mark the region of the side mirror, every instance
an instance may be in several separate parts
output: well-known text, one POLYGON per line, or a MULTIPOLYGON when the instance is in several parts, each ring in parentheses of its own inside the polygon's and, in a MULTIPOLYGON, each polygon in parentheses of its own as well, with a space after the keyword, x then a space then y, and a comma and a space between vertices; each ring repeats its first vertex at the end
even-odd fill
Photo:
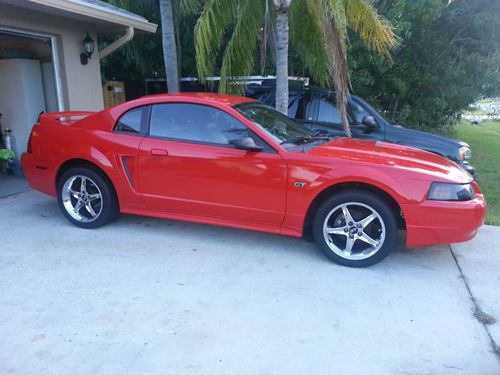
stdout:
POLYGON ((365 116, 362 120, 362 124, 368 128, 372 129, 377 127, 378 126, 373 116, 365 116))
POLYGON ((235 148, 249 151, 256 152, 262 151, 263 148, 259 146, 255 143, 254 139, 248 136, 247 136, 237 139, 232 142, 235 148))

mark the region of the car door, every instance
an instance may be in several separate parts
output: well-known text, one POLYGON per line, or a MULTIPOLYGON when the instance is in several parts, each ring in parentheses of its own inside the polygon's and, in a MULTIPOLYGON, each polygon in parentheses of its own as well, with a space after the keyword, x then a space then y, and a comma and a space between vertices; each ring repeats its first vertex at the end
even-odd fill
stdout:
POLYGON ((355 138, 375 140, 384 140, 384 129, 382 125, 378 123, 376 119, 359 103, 351 98, 348 102, 347 106, 347 110, 352 136, 355 138), (368 117, 372 121, 367 121, 368 117))
MULTIPOLYGON (((314 125, 311 130, 315 131, 319 130, 323 130, 334 136, 346 136, 342 127, 342 123, 340 113, 336 106, 336 100, 334 94, 327 94, 319 93, 314 96, 311 106, 314 108, 314 125)), ((349 100, 347 104, 347 111, 351 132, 353 137, 363 139, 383 140, 383 133, 379 126, 372 127, 368 127, 363 124, 363 118, 370 115, 359 103, 349 100)))
POLYGON ((226 112, 210 106, 187 103, 160 103, 152 106, 148 136, 144 138, 139 147, 138 167, 140 190, 145 203, 152 209, 247 222, 278 225, 283 221, 285 210, 287 169, 282 157, 245 125, 226 112), (230 142, 244 136, 250 136, 264 149, 260 152, 252 152, 234 148, 230 142))
POLYGON ((333 136, 344 136, 344 132, 342 128, 340 115, 335 105, 335 98, 330 96, 327 94, 323 94, 315 93, 313 96, 308 109, 309 116, 312 120, 310 130, 315 131, 324 131, 333 136))
POLYGON ((308 92, 293 92, 293 90, 290 94, 289 99, 288 116, 295 119, 303 124, 304 127, 310 130, 312 130, 314 126, 314 107, 312 104, 312 95, 308 92))
MULTIPOLYGON (((309 104, 311 96, 308 92, 303 92, 303 90, 290 90, 289 95, 287 116, 293 118, 300 122, 306 123, 313 120, 313 113, 309 108, 309 104)), ((276 90, 269 90, 267 91, 262 91, 258 93, 251 95, 250 97, 254 98, 271 107, 275 108, 276 90)))

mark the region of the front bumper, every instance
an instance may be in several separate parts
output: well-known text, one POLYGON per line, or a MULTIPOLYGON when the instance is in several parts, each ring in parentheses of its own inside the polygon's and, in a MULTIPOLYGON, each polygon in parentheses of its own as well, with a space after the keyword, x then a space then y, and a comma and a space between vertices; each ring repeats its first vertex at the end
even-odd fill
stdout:
POLYGON ((486 203, 483 194, 476 193, 475 199, 468 201, 435 201, 427 200, 419 204, 413 205, 403 205, 402 209, 405 217, 407 233, 407 247, 415 247, 462 242, 472 239, 477 233, 478 229, 484 222, 486 211, 486 203))

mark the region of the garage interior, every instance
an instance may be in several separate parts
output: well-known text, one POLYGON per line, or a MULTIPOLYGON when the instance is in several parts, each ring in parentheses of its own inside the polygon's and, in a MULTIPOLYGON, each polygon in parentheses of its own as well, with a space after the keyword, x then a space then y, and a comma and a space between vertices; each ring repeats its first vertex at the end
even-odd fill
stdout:
MULTIPOLYGON (((32 125, 37 121, 38 115, 42 112, 57 111, 59 107, 57 97, 52 41, 50 37, 8 30, 0 30, 0 124, 2 136, 0 140, 4 141, 6 129, 11 129, 12 143, 11 147, 17 161, 7 167, 6 160, 1 160, 0 171, 0 197, 24 190, 26 185, 23 179, 19 177, 20 171, 18 162, 21 154, 25 152, 32 125)), ((0 148, 6 148, 6 142, 2 142, 0 148)))

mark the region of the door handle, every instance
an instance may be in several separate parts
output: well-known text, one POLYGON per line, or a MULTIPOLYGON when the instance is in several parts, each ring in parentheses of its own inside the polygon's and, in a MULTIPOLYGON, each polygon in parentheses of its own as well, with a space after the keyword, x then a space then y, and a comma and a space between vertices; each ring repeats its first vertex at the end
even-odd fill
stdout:
POLYGON ((164 149, 151 149, 151 155, 163 156, 167 156, 168 155, 168 151, 164 149))

